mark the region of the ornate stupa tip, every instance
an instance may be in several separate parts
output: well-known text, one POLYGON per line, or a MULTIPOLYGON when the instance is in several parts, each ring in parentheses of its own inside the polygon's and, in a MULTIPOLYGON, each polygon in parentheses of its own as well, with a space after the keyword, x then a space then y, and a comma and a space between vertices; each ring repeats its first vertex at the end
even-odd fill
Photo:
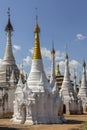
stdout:
POLYGON ((40 28, 38 24, 38 16, 36 16, 36 25, 34 29, 34 33, 40 33, 40 28))
POLYGON ((8 8, 8 13, 7 11, 8 15, 8 22, 5 28, 5 31, 9 32, 7 31, 13 31, 13 27, 10 21, 10 8, 8 8))
POLYGON ((67 52, 65 58, 68 59, 69 57, 68 58, 68 54, 67 52))
POLYGON ((51 54, 55 54, 54 43, 52 43, 52 47, 51 54))
POLYGON ((84 59, 83 64, 84 69, 86 67, 86 63, 84 59))
POLYGON ((59 68, 59 63, 57 66, 56 72, 56 76, 60 76, 61 74, 59 68))

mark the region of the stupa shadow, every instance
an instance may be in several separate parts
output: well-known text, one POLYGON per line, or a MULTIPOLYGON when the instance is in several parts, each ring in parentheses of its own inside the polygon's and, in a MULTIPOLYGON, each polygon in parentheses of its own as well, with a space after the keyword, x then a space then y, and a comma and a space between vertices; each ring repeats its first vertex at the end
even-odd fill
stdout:
POLYGON ((66 124, 81 124, 85 121, 73 120, 69 120, 71 119, 67 120, 66 124))
POLYGON ((2 126, 1 128, 0 126, 0 130, 17 130, 19 129, 13 128, 11 128, 2 126))

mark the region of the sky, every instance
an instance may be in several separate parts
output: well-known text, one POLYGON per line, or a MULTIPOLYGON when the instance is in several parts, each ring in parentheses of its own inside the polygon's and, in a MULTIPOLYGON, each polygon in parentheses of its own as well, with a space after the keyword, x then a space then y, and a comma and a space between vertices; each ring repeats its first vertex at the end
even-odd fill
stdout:
POLYGON ((19 67, 21 65, 19 64, 24 64, 24 68, 25 72, 29 73, 31 66, 32 53, 34 44, 34 33, 35 19, 37 14, 38 16, 38 22, 41 30, 40 35, 40 43, 42 52, 44 67, 45 70, 47 75, 50 75, 51 63, 51 54, 50 52, 52 47, 52 43, 54 43, 54 47, 56 52, 55 56, 56 64, 56 66, 59 62, 61 73, 63 74, 64 72, 66 47, 67 45, 67 51, 69 55, 70 66, 71 76, 73 75, 74 70, 75 70, 79 78, 80 78, 82 71, 82 65, 84 58, 87 63, 87 0, 0 0, 0 64, 2 64, 2 60, 4 55, 6 43, 6 33, 4 30, 8 20, 7 11, 9 6, 10 7, 11 17, 11 22, 15 31, 12 34, 12 42, 13 50, 16 61, 19 67), (37 12, 36 10, 37 7, 37 12))

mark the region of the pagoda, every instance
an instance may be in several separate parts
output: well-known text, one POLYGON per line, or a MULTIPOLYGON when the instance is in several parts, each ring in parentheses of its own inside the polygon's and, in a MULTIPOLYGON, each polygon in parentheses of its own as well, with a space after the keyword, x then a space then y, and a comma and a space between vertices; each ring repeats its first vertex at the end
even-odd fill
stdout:
POLYGON ((3 116, 6 113, 13 113, 13 103, 14 97, 15 85, 17 84, 19 77, 19 70, 16 64, 12 49, 12 43, 11 39, 13 30, 13 27, 10 20, 10 10, 8 7, 8 22, 5 28, 5 30, 7 34, 7 39, 5 52, 3 60, 2 65, 0 68, 0 94, 1 92, 0 99, 1 97, 0 102, 1 106, 0 107, 0 113, 1 117, 3 112, 4 113, 3 116))
POLYGON ((51 85, 50 87, 50 83, 49 83, 45 73, 42 61, 41 51, 40 46, 40 40, 39 38, 40 28, 38 24, 38 18, 36 15, 36 24, 34 29, 35 37, 33 54, 32 59, 31 69, 26 83, 25 82, 23 89, 22 87, 23 85, 21 81, 21 85, 17 84, 17 89, 15 90, 19 90, 19 93, 15 92, 14 108, 13 123, 24 124, 24 123, 27 124, 31 125, 33 124, 37 124, 62 123, 65 121, 63 114, 63 103, 59 94, 56 89, 55 82, 52 87, 51 85))
POLYGON ((86 111, 87 111, 87 87, 86 74, 86 64, 84 60, 83 65, 83 71, 82 75, 81 86, 78 93, 78 97, 81 98, 83 106, 83 110, 86 111))
POLYGON ((73 114, 82 114, 82 105, 81 100, 77 98, 76 92, 75 92, 70 80, 69 64, 68 58, 68 55, 66 52, 66 56, 65 59, 66 57, 65 64, 65 70, 64 77, 60 92, 62 97, 63 103, 63 111, 64 113, 73 114))

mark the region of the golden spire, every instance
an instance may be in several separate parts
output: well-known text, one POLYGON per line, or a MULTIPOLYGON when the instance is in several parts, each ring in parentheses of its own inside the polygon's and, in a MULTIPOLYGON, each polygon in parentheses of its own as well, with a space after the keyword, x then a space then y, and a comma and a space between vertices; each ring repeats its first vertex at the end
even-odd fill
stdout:
POLYGON ((38 16, 36 16, 36 25, 34 29, 35 37, 34 46, 33 59, 41 59, 41 55, 40 44, 39 36, 40 30, 38 23, 38 16))
POLYGON ((56 72, 56 76, 60 76, 61 74, 59 68, 59 63, 57 66, 56 72))

